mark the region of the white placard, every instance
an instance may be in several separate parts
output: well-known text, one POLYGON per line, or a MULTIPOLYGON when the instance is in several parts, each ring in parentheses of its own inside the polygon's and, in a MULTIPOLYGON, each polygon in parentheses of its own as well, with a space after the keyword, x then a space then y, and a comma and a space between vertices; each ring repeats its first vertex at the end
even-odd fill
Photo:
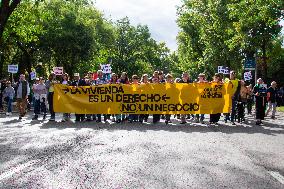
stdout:
POLYGON ((18 71, 18 65, 8 65, 8 72, 11 73, 17 73, 18 71))
POLYGON ((229 74, 229 68, 224 66, 218 66, 218 73, 227 74, 229 74))
POLYGON ((30 74, 31 80, 35 80, 36 78, 36 72, 31 72, 30 74))
POLYGON ((112 69, 110 64, 103 64, 102 66, 101 64, 101 69, 104 74, 108 74, 112 73, 112 69))
POLYGON ((63 75, 63 67, 54 67, 53 70, 54 74, 57 75, 63 75))
POLYGON ((244 80, 247 81, 252 80, 252 74, 250 70, 249 72, 245 72, 244 75, 244 80))

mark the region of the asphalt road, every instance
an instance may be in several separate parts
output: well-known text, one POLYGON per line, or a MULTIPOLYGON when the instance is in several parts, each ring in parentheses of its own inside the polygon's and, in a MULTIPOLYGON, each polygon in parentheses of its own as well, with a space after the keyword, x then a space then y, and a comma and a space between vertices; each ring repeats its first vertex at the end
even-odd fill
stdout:
POLYGON ((278 114, 278 120, 266 120, 265 125, 255 126, 251 116, 246 124, 226 125, 221 121, 219 126, 212 128, 205 125, 190 123, 181 126, 176 119, 172 125, 158 124, 141 124, 137 123, 115 124, 109 123, 105 124, 92 122, 76 124, 42 121, 31 121, 31 114, 22 120, 18 121, 16 115, 8 118, 0 114, 0 189, 17 188, 58 188, 62 189, 89 188, 112 188, 116 189, 129 188, 144 188, 148 189, 155 188, 179 188, 183 189, 190 188, 208 188, 212 189, 233 188, 280 189, 284 187, 284 114, 278 114))

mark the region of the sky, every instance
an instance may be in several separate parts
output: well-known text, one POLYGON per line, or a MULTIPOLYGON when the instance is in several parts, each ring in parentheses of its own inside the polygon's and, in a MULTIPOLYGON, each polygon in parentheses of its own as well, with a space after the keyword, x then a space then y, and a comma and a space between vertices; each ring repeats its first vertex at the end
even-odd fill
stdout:
POLYGON ((177 50, 177 46, 176 37, 178 33, 178 28, 176 22, 177 17, 176 14, 176 7, 180 4, 180 0, 95 0, 95 4, 97 8, 103 12, 106 18, 110 18, 114 21, 122 18, 127 16, 130 20, 131 24, 137 25, 140 24, 148 26, 151 34, 154 39, 159 42, 166 42, 167 45, 172 51, 177 50))

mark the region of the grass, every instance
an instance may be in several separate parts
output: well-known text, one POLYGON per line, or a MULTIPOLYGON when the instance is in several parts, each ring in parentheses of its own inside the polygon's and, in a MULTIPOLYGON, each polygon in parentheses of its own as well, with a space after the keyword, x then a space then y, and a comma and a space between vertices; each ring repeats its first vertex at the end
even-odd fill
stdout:
POLYGON ((284 112, 284 106, 280 106, 282 107, 277 107, 277 111, 284 112))

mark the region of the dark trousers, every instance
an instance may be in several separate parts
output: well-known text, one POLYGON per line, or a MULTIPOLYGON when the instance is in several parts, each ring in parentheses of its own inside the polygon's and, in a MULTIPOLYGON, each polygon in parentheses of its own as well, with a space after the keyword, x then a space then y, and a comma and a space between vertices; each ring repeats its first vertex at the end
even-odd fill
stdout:
POLYGON ((0 109, 3 109, 3 105, 2 98, 3 96, 1 92, 0 95, 0 109))
POLYGON ((55 118, 55 113, 53 107, 53 97, 54 93, 53 92, 49 92, 48 95, 49 110, 51 115, 51 118, 55 118))
POLYGON ((160 114, 153 114, 153 123, 156 123, 160 121, 160 114))
POLYGON ((238 121, 241 121, 239 120, 244 119, 245 113, 245 102, 238 102, 237 107, 238 112, 238 116, 236 117, 238 117, 238 121))
POLYGON ((233 98, 232 102, 232 106, 231 117, 231 122, 234 122, 236 114, 237 104, 238 103, 236 99, 235 101, 233 98))
POLYGON ((75 121, 84 121, 85 117, 85 114, 75 114, 75 121))
POLYGON ((252 112, 253 99, 247 99, 247 110, 248 114, 251 114, 252 112))
POLYGON ((255 106, 256 110, 256 119, 264 120, 265 114, 266 102, 265 97, 261 97, 257 96, 256 98, 256 102, 255 106))
POLYGON ((136 121, 134 122, 138 121, 138 114, 129 114, 129 121, 131 122, 136 121))
POLYGON ((215 114, 210 114, 210 121, 208 122, 217 123, 219 121, 221 114, 219 113, 215 114))
POLYGON ((42 112, 45 114, 46 114, 46 108, 45 101, 44 99, 41 103, 39 98, 38 100, 34 100, 35 104, 34 102, 34 111, 35 115, 39 115, 41 111, 42 112))
POLYGON ((139 117, 139 121, 142 122, 144 121, 147 122, 149 115, 150 114, 140 114, 139 117))

